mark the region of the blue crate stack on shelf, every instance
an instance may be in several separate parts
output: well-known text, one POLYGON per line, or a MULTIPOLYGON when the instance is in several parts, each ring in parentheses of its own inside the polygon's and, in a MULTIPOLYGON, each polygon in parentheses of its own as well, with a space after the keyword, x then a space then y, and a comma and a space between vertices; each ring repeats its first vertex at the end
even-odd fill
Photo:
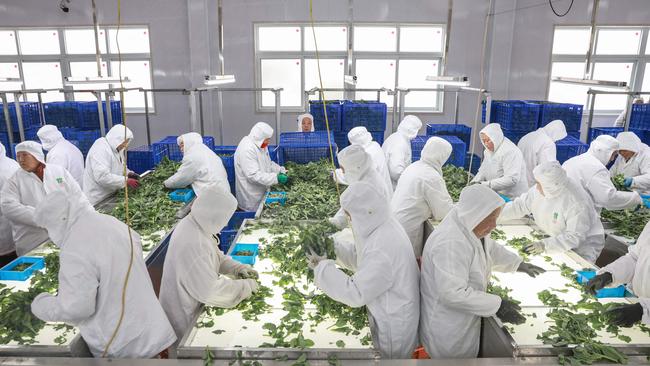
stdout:
POLYGON ((572 136, 568 136, 564 139, 560 140, 556 142, 556 159, 562 164, 567 160, 571 158, 584 153, 588 150, 589 146, 572 136))
MULTIPOLYGON (((448 141, 452 146, 452 152, 446 164, 450 164, 461 168, 465 167, 467 147, 464 141, 457 137, 447 135, 449 136, 438 136, 448 141)), ((411 141, 412 155, 412 161, 414 162, 420 160, 422 150, 428 139, 433 136, 426 136, 419 135, 411 141)))
POLYGON ((238 230, 229 230, 225 229, 220 232, 220 240, 219 249, 225 254, 227 254, 229 249, 233 242, 237 234, 238 230))
POLYGON ((330 145, 336 159, 337 146, 334 139, 334 133, 330 131, 329 138, 326 131, 316 131, 312 133, 292 132, 286 132, 281 134, 280 139, 278 157, 280 166, 290 161, 300 164, 304 164, 325 159, 329 160, 331 155, 330 150, 330 145))
POLYGON ((471 144, 471 136, 472 128, 468 126, 460 124, 440 124, 430 123, 426 125, 426 136, 455 136, 459 138, 465 142, 466 146, 469 148, 471 144))
POLYGON ((650 140, 647 139, 650 138, 650 104, 633 104, 632 109, 630 116, 630 120, 629 129, 637 133, 643 142, 647 144, 650 143, 650 140))
POLYGON ((472 154, 468 152, 466 155, 464 168, 469 171, 474 175, 476 175, 480 166, 481 162, 481 158, 477 155, 476 154, 472 154), (471 163, 471 167, 470 169, 470 165, 471 163))
POLYGON ((127 154, 127 165, 129 169, 139 174, 141 174, 148 170, 154 169, 162 160, 167 155, 167 151, 165 147, 156 149, 150 146, 144 145, 137 147, 128 149, 127 154))
MULTIPOLYGON (((182 160, 183 155, 177 143, 178 136, 167 136, 159 141, 152 144, 152 146, 156 146, 156 148, 160 148, 165 147, 168 152, 168 156, 170 160, 178 162, 182 160)), ((215 148, 214 147, 214 138, 210 136, 203 136, 203 143, 211 149, 215 148)))
MULTIPOLYGON (((346 134, 353 128, 361 126, 365 127, 371 133, 373 140, 377 142, 381 145, 384 141, 386 128, 387 107, 385 103, 370 101, 344 101, 335 100, 326 102, 327 113, 330 125, 330 131, 334 131, 334 140, 339 150, 349 146, 349 141, 346 134)), ((314 117, 314 124, 316 132, 326 130, 324 118, 323 105, 321 101, 310 101, 310 112, 314 117)))
POLYGON ((232 194, 235 195, 235 173, 234 154, 236 150, 237 146, 222 145, 214 146, 213 150, 221 159, 228 176, 228 180, 232 194))
MULTIPOLYGON (((492 106, 490 122, 500 124, 505 137, 506 137, 516 144, 524 135, 537 129, 539 122, 541 111, 541 105, 518 100, 505 100, 501 101, 493 101, 492 106)), ((486 108, 484 103, 483 108, 483 121, 485 124, 485 116, 486 108)))
MULTIPOLYGON (((342 106, 343 102, 338 100, 332 100, 330 101, 325 101, 325 104, 327 112, 327 121, 329 124, 329 131, 342 131, 342 106)), ((310 114, 314 117, 314 129, 318 131, 321 130, 327 130, 326 126, 325 115, 323 108, 323 101, 309 101, 310 114)))
POLYGON ((544 101, 537 101, 531 100, 526 102, 537 104, 541 106, 538 127, 542 127, 555 120, 562 120, 566 128, 568 135, 579 138, 579 133, 582 121, 583 109, 583 105, 550 102, 544 101))
MULTIPOLYGON (((34 102, 20 102, 20 110, 22 115, 23 127, 24 129, 33 128, 37 128, 41 126, 41 122, 38 103, 34 102)), ((14 133, 18 133, 18 121, 15 104, 11 102, 8 106, 12 129, 14 133)), ((4 108, 0 102, 0 132, 7 132, 7 127, 3 110, 4 108)))
POLYGON ((101 132, 98 130, 77 130, 75 134, 73 139, 78 141, 79 146, 78 146, 81 151, 85 157, 95 141, 101 137, 101 132))
POLYGON ((78 102, 70 101, 64 101, 60 102, 54 102, 44 103, 43 107, 45 119, 48 124, 54 125, 60 128, 77 128, 81 122, 81 112, 78 106, 78 102))
POLYGON ((0 132, 0 142, 5 148, 7 157, 11 157, 11 147, 10 145, 8 136, 6 132, 0 132))
POLYGON ((619 133, 624 131, 624 128, 620 127, 594 127, 590 129, 587 142, 590 143, 597 137, 601 135, 608 135, 614 137, 616 137, 619 133))

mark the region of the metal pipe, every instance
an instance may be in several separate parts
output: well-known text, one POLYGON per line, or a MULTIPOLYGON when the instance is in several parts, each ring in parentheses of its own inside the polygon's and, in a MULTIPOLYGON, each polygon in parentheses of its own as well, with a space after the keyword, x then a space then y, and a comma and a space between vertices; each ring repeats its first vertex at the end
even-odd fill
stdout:
MULTIPOLYGON (((354 59, 353 50, 354 24, 354 0, 348 0, 348 31, 347 54, 347 71, 346 75, 353 75, 353 57, 354 59)), ((348 92, 344 91, 344 97, 351 100, 350 95, 345 95, 348 92)), ((352 86, 351 91, 354 91, 356 85, 352 86)))
POLYGON ((381 102, 381 92, 379 89, 377 92, 377 102, 381 102))
POLYGON ((601 94, 622 95, 635 95, 650 94, 650 91, 609 91, 601 90, 589 89, 587 93, 590 94, 601 94))
POLYGON ((627 102, 625 111, 626 113, 624 121, 624 131, 628 131, 630 122, 630 118, 633 106, 633 102, 636 97, 637 96, 628 95, 627 98, 627 102))
POLYGON ((218 124, 220 139, 220 144, 222 145, 224 144, 223 129, 223 103, 221 90, 217 89, 217 94, 218 116, 218 124))
POLYGON ((585 69, 584 74, 584 79, 590 79, 589 75, 591 70, 591 61, 595 43, 596 28, 595 24, 596 24, 597 11, 599 6, 599 0, 594 0, 593 5, 591 21, 591 27, 589 48, 587 53, 585 69))
POLYGON ((405 98, 406 94, 410 91, 406 90, 400 90, 399 103, 399 121, 402 121, 404 117, 404 106, 405 98))
MULTIPOLYGON (((106 92, 106 105, 107 121, 108 127, 110 130, 113 126, 112 107, 110 95, 110 92, 106 92)), ((145 97, 146 99, 146 94, 145 97)))
POLYGON ((204 136, 205 134, 204 124, 203 107, 203 91, 198 91, 199 97, 199 115, 200 127, 201 135, 204 136))
POLYGON ((6 93, 0 93, 0 97, 2 100, 3 109, 4 115, 7 131, 8 139, 10 146, 6 147, 10 152, 14 142, 13 137, 13 130, 9 111, 7 97, 6 98, 6 93))
POLYGON ((97 76, 102 77, 101 63, 99 43, 99 27, 98 23, 96 5, 95 0, 91 0, 92 8, 92 13, 93 25, 95 45, 96 52, 96 56, 97 76))
POLYGON ((491 122, 491 109, 492 97, 490 93, 483 93, 486 97, 486 120, 485 118, 486 124, 492 123, 491 122))
POLYGON ((396 132, 396 128, 399 122, 398 120, 397 122, 398 108, 398 103, 399 99, 398 95, 399 91, 395 91, 394 93, 393 91, 393 102, 392 119, 391 130, 393 133, 396 132))
POLYGON ((276 88, 220 88, 217 86, 203 86, 205 87, 200 87, 193 89, 185 89, 183 90, 190 91, 198 91, 213 90, 217 89, 222 91, 233 92, 242 92, 263 91, 269 91, 273 92, 277 90, 283 91, 282 87, 278 89, 276 88))
POLYGON ((450 39, 450 35, 452 22, 452 18, 453 0, 448 0, 448 10, 446 30, 445 37, 445 42, 443 58, 442 69, 441 75, 445 74, 447 70, 447 60, 449 49, 450 39))
POLYGON ((148 101, 147 92, 144 93, 145 114, 146 135, 147 141, 147 146, 151 146, 150 122, 149 111, 149 105, 148 101))
POLYGON ((101 136, 104 137, 106 136, 106 132, 104 123, 103 108, 101 94, 101 92, 94 92, 93 94, 96 96, 97 100, 98 117, 99 121, 100 127, 101 136))
POLYGON ((217 7, 218 35, 218 59, 219 59, 221 75, 225 75, 225 67, 223 49, 224 51, 224 34, 223 19, 223 15, 222 0, 217 0, 217 7))
POLYGON ((46 122, 42 100, 42 92, 37 92, 39 111, 39 115, 41 123, 40 125, 42 126, 48 123, 46 123, 46 122))
POLYGON ((454 124, 456 125, 458 124, 459 110, 459 93, 457 90, 455 93, 454 118, 454 124))
POLYGON ((591 130, 593 122, 594 111, 596 95, 597 94, 593 93, 591 95, 591 100, 589 108, 589 113, 587 129, 587 136, 589 135, 589 131, 591 130))
POLYGON ((23 122, 22 115, 22 111, 20 107, 20 103, 19 99, 20 97, 20 93, 14 93, 14 102, 17 120, 18 127, 19 129, 19 134, 21 141, 25 141, 24 127, 23 122))
POLYGON ((274 133, 275 141, 276 145, 278 145, 279 139, 279 135, 281 131, 280 126, 281 128, 281 93, 282 89, 275 89, 274 94, 275 92, 275 135, 274 133))

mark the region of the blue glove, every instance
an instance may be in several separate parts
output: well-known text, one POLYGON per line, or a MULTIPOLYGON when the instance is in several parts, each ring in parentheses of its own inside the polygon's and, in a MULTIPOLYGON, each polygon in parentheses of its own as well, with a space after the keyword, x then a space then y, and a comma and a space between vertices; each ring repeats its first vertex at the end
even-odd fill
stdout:
POLYGON ((624 186, 628 188, 631 187, 631 186, 633 182, 633 178, 629 177, 631 178, 625 178, 624 181, 624 186))
POLYGON ((643 203, 646 208, 650 208, 650 199, 646 198, 643 198, 643 203))
POLYGON ((511 201, 511 199, 504 195, 500 194, 499 195, 506 203, 511 201))

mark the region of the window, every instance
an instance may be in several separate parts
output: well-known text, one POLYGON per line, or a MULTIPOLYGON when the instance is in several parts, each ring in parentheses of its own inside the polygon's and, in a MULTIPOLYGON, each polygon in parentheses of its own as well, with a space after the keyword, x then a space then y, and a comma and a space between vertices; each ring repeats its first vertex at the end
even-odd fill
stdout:
MULTIPOLYGON (((0 30, 0 55, 2 59, 0 66, 0 77, 23 77, 24 85, 18 84, 9 86, 3 85, 4 90, 17 89, 65 89, 72 92, 63 94, 58 91, 49 91, 41 96, 44 102, 68 100, 92 101, 97 99, 92 93, 73 93, 72 90, 105 88, 105 84, 64 86, 63 78, 67 76, 80 77, 97 75, 95 48, 95 33, 91 27, 72 27, 68 28, 50 28, 6 29, 0 30)), ((151 58, 148 26, 126 26, 119 30, 119 44, 123 62, 122 66, 123 76, 128 76, 132 82, 124 86, 152 88, 151 58)), ((98 33, 101 61, 102 75, 116 77, 118 72, 117 27, 100 28, 98 33)), ((128 91, 125 96, 126 113, 142 112, 144 108, 144 94, 137 91, 128 91)), ((153 96, 149 94, 149 107, 151 112, 155 112, 153 96)), ((26 100, 37 101, 38 95, 29 93, 26 100)), ((116 92, 116 99, 120 99, 116 92)))
MULTIPOLYGON (((630 90, 641 91, 650 69, 644 67, 650 60, 648 53, 648 45, 643 45, 641 41, 648 38, 650 27, 620 27, 604 26, 597 28, 594 49, 592 57, 589 77, 596 80, 620 81, 627 82, 630 90)), ((548 97, 549 101, 580 104, 586 105, 588 86, 565 84, 552 81, 554 77, 561 76, 579 78, 584 77, 586 53, 589 47, 590 27, 574 27, 556 26, 554 34, 551 74, 549 82, 548 97)), ((624 109, 627 99, 627 95, 610 95, 598 94, 594 108, 597 112, 610 114, 618 113, 624 109)), ((620 91, 622 89, 604 89, 620 91)))
MULTIPOLYGON (((354 24, 351 32, 347 25, 320 23, 312 29, 311 24, 255 24, 255 37, 256 78, 258 87, 282 88, 281 103, 283 110, 293 112, 302 111, 309 107, 305 104, 304 91, 320 87, 314 40, 315 32, 320 59, 320 73, 324 89, 351 89, 347 91, 328 91, 324 93, 326 99, 354 99, 377 100, 377 91, 354 91, 354 89, 384 89, 394 90, 398 87, 407 88, 435 88, 433 84, 424 79, 429 75, 439 75, 441 71, 439 66, 443 56, 445 34, 443 25, 419 24, 354 24), (355 88, 344 83, 344 78, 350 67, 350 74, 358 76, 355 88), (349 44, 353 49, 348 52, 349 44)), ((435 92, 410 92, 405 99, 406 111, 442 112, 442 95, 435 92)), ((257 108, 261 111, 273 111, 275 104, 273 92, 260 92, 257 97, 257 108)), ((380 92, 380 100, 392 109, 394 97, 386 92, 380 92)), ((309 99, 320 99, 319 93, 314 93, 309 99)))

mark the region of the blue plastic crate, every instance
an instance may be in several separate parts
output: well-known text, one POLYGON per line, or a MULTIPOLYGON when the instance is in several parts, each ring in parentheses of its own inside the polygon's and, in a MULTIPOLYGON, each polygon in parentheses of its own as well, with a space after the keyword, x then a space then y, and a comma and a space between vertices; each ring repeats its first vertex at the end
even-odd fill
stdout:
POLYGON ((556 158, 561 164, 571 158, 584 153, 588 150, 589 146, 578 139, 568 136, 564 139, 560 140, 556 142, 556 158))
POLYGON ((291 161, 299 164, 303 164, 324 159, 330 159, 331 155, 330 148, 330 141, 332 145, 332 152, 336 155, 337 147, 334 138, 334 133, 330 132, 329 139, 326 131, 316 131, 311 133, 293 132, 288 132, 280 134, 280 142, 278 154, 279 164, 283 165, 287 162, 291 161))
POLYGON ((237 146, 229 145, 216 145, 212 148, 214 152, 221 157, 233 156, 237 148, 237 146))
POLYGON ((632 129, 646 130, 650 130, 650 104, 633 104, 631 113, 630 114, 630 121, 629 128, 632 129))
POLYGON ((154 150, 152 147, 145 145, 140 147, 130 148, 127 152, 127 165, 129 169, 139 174, 141 174, 146 171, 155 168, 167 154, 166 147, 154 150))
POLYGON ((9 139, 7 133, 5 132, 0 132, 0 142, 5 148, 7 157, 11 157, 11 147, 9 143, 9 139))
POLYGON ((350 131, 352 128, 362 126, 366 127, 368 131, 384 131, 386 128, 386 123, 387 107, 385 103, 375 102, 369 102, 345 101, 342 106, 342 130, 346 131, 350 131))
POLYGON ((594 127, 589 130, 588 139, 588 143, 590 143, 597 137, 601 135, 608 135, 614 137, 616 137, 619 133, 624 131, 624 128, 620 127, 594 127))
POLYGON ((255 218, 256 211, 236 211, 230 219, 226 228, 232 230, 238 230, 241 226, 244 220, 247 219, 251 219, 255 218))
POLYGON ((583 111, 583 105, 560 103, 556 103, 545 101, 541 101, 529 100, 528 102, 541 105, 538 127, 542 127, 555 120, 562 120, 565 126, 567 131, 579 131, 581 126, 583 111))
POLYGON ((45 262, 43 257, 22 256, 14 260, 0 269, 0 280, 11 281, 24 281, 28 279, 35 271, 45 268, 45 262), (22 271, 14 271, 13 269, 17 266, 23 264, 29 264, 31 265, 22 271))
POLYGON ((75 137, 74 139, 78 141, 79 145, 79 149, 80 149, 84 156, 86 156, 88 152, 96 140, 101 137, 101 132, 98 130, 79 130, 75 132, 75 137))
POLYGON ((186 202, 184 203, 190 202, 195 196, 195 192, 191 189, 187 188, 185 189, 178 189, 173 191, 168 194, 169 198, 173 201, 182 202, 186 202))
POLYGON ((61 102, 56 102, 44 103, 43 107, 45 119, 47 124, 55 125, 60 128, 75 128, 79 126, 82 117, 78 106, 78 102, 70 101, 65 101, 61 102))
POLYGON ((220 234, 220 239, 219 248, 224 254, 227 253, 232 243, 236 237, 238 231, 236 230, 222 230, 220 234))
POLYGON ((469 170, 472 174, 476 175, 480 166, 481 162, 481 158, 477 155, 475 154, 467 153, 466 155, 464 168, 465 170, 469 170), (470 161, 471 163, 471 170, 470 167, 470 161), (473 154, 473 159, 472 157, 473 154))
MULTIPOLYGON (((38 138, 37 133, 39 129, 39 127, 32 127, 28 128, 25 128, 24 131, 25 140, 28 141, 36 141, 40 143, 40 141, 38 138)), ((14 142, 19 142, 21 141, 20 134, 18 130, 14 130, 13 133, 14 142)))
MULTIPOLYGON (((336 146, 339 151, 349 146, 350 144, 347 136, 348 132, 334 132, 334 139, 336 146)), ((383 145, 384 139, 385 131, 370 131, 373 141, 377 142, 379 145, 383 145)))
POLYGON ((491 123, 499 123, 503 129, 507 129, 517 131, 532 131, 538 128, 538 123, 541 110, 541 105, 517 100, 506 100, 504 101, 493 101, 492 104, 493 111, 491 114, 491 123))
POLYGON ((267 193, 265 199, 265 204, 268 204, 279 203, 283 206, 285 205, 287 196, 286 192, 277 191, 273 192, 273 191, 267 193))
POLYGON ((232 259, 244 264, 254 265, 259 251, 259 244, 247 244, 237 243, 232 250, 230 255, 232 259), (250 256, 240 256, 232 255, 241 251, 250 251, 254 254, 250 256))
POLYGON ((269 152, 270 159, 274 162, 279 164, 279 160, 280 152, 279 154, 280 148, 280 147, 276 145, 269 145, 267 148, 268 154, 269 152))
MULTIPOLYGON (((41 126, 41 123, 38 103, 32 102, 21 102, 20 105, 21 115, 22 113, 23 128, 27 129, 28 128, 33 127, 37 128, 41 126)), ((18 131, 18 120, 14 102, 8 104, 8 106, 13 133, 18 131)), ((0 102, 0 131, 6 132, 7 130, 3 108, 3 106, 0 102)))
MULTIPOLYGON (((455 136, 436 136, 448 141, 452 146, 452 152, 446 163, 452 165, 460 167, 464 167, 466 158, 467 149, 466 145, 462 140, 455 136)), ((414 162, 420 160, 421 156, 421 152, 428 139, 433 136, 422 136, 420 135, 411 141, 412 155, 412 161, 414 162)))
POLYGON ((466 146, 470 146, 471 140, 471 134, 472 128, 465 125, 459 124, 438 124, 430 123, 427 124, 426 133, 429 136, 445 136, 449 135, 458 137, 465 142, 466 146))
MULTIPOLYGON (((330 131, 342 131, 342 101, 334 100, 334 101, 325 101, 329 126, 330 131)), ((323 109, 323 102, 319 101, 310 101, 310 113, 314 118, 314 129, 318 131, 321 130, 327 130, 326 126, 325 115, 323 109)))
POLYGON ((234 156, 221 156, 220 158, 226 171, 232 195, 236 195, 235 184, 235 171, 234 156))
POLYGON ((515 144, 517 144, 521 138, 530 132, 531 131, 523 131, 506 129, 502 128, 503 133, 505 137, 506 137, 510 140, 515 144))
MULTIPOLYGON (((623 285, 613 288, 605 288, 601 289, 596 292, 596 298, 610 298, 625 297, 626 289, 623 285)), ((588 281, 596 276, 596 271, 576 271, 576 280, 581 284, 586 284, 588 281)))
MULTIPOLYGON (((182 160, 183 155, 177 143, 178 136, 167 136, 159 141, 152 144, 152 145, 159 149, 164 146, 167 150, 169 159, 177 162, 182 160)), ((204 136, 203 139, 204 144, 210 148, 210 149, 214 149, 214 138, 210 136, 204 136)))
POLYGON ((642 142, 646 144, 650 143, 650 130, 630 129, 628 130, 632 132, 633 132, 639 137, 642 142))
POLYGON ((373 141, 377 142, 379 145, 383 145, 384 141, 385 131, 381 130, 383 131, 369 131, 372 136, 373 141))

